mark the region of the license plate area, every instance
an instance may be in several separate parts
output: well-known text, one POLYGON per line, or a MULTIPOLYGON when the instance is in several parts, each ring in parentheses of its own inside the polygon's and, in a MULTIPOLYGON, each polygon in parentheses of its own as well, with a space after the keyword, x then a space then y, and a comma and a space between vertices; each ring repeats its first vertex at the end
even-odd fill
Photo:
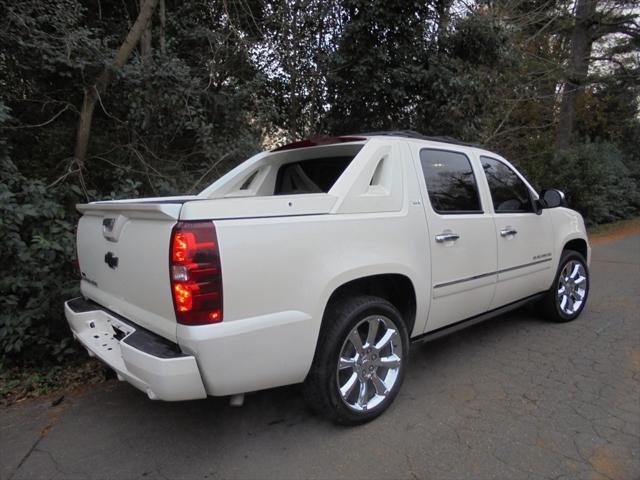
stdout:
POLYGON ((110 316, 103 316, 105 317, 88 320, 86 324, 88 328, 86 328, 82 335, 96 353, 102 353, 108 356, 116 354, 120 357, 120 342, 129 335, 135 332, 134 328, 110 316))

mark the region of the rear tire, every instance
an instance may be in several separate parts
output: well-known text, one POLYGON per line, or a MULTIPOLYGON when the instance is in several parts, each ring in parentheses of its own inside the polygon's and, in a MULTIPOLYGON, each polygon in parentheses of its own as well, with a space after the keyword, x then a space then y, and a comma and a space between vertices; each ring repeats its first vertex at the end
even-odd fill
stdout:
POLYGON ((332 303, 325 314, 324 323, 311 369, 303 387, 303 395, 312 409, 340 424, 355 425, 371 421, 385 411, 394 400, 402 383, 408 361, 409 345, 407 329, 398 310, 389 301, 373 296, 363 295, 355 297, 348 297, 332 303))
POLYGON ((586 305, 589 291, 590 281, 589 273, 586 261, 580 253, 572 250, 564 250, 562 254, 554 281, 542 303, 542 312, 548 320, 559 323, 572 321, 578 317, 586 305))

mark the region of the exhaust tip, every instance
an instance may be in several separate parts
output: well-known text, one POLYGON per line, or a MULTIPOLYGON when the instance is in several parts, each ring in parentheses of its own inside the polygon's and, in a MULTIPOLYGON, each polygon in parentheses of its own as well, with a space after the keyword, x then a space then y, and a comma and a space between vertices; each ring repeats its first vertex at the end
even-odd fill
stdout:
POLYGON ((148 396, 149 399, 154 400, 158 400, 158 396, 149 388, 147 388, 146 392, 148 396))

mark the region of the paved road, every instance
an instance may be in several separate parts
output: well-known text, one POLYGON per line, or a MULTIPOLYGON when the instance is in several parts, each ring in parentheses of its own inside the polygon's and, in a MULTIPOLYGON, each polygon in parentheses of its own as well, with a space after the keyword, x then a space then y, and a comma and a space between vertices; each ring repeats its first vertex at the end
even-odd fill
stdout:
POLYGON ((231 408, 223 398, 176 404, 152 402, 130 386, 113 381, 79 396, 69 396, 55 408, 47 401, 0 410, 0 477, 4 479, 73 478, 295 478, 519 479, 523 478, 584 479, 640 479, 640 235, 595 248, 590 302, 579 321, 555 326, 539 320, 529 309, 513 313, 414 349, 406 382, 392 409, 375 422, 358 428, 340 428, 308 413, 295 386, 248 395, 244 408, 231 408))

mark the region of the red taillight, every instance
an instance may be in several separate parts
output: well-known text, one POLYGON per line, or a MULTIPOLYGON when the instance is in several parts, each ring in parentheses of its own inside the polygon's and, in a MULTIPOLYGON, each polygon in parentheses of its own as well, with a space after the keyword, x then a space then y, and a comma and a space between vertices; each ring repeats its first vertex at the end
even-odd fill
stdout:
POLYGON ((223 315, 222 278, 219 252, 215 227, 212 221, 199 221, 197 222, 180 222, 175 225, 172 232, 170 256, 170 271, 172 295, 177 322, 188 325, 198 325, 216 323, 222 321, 223 315))

